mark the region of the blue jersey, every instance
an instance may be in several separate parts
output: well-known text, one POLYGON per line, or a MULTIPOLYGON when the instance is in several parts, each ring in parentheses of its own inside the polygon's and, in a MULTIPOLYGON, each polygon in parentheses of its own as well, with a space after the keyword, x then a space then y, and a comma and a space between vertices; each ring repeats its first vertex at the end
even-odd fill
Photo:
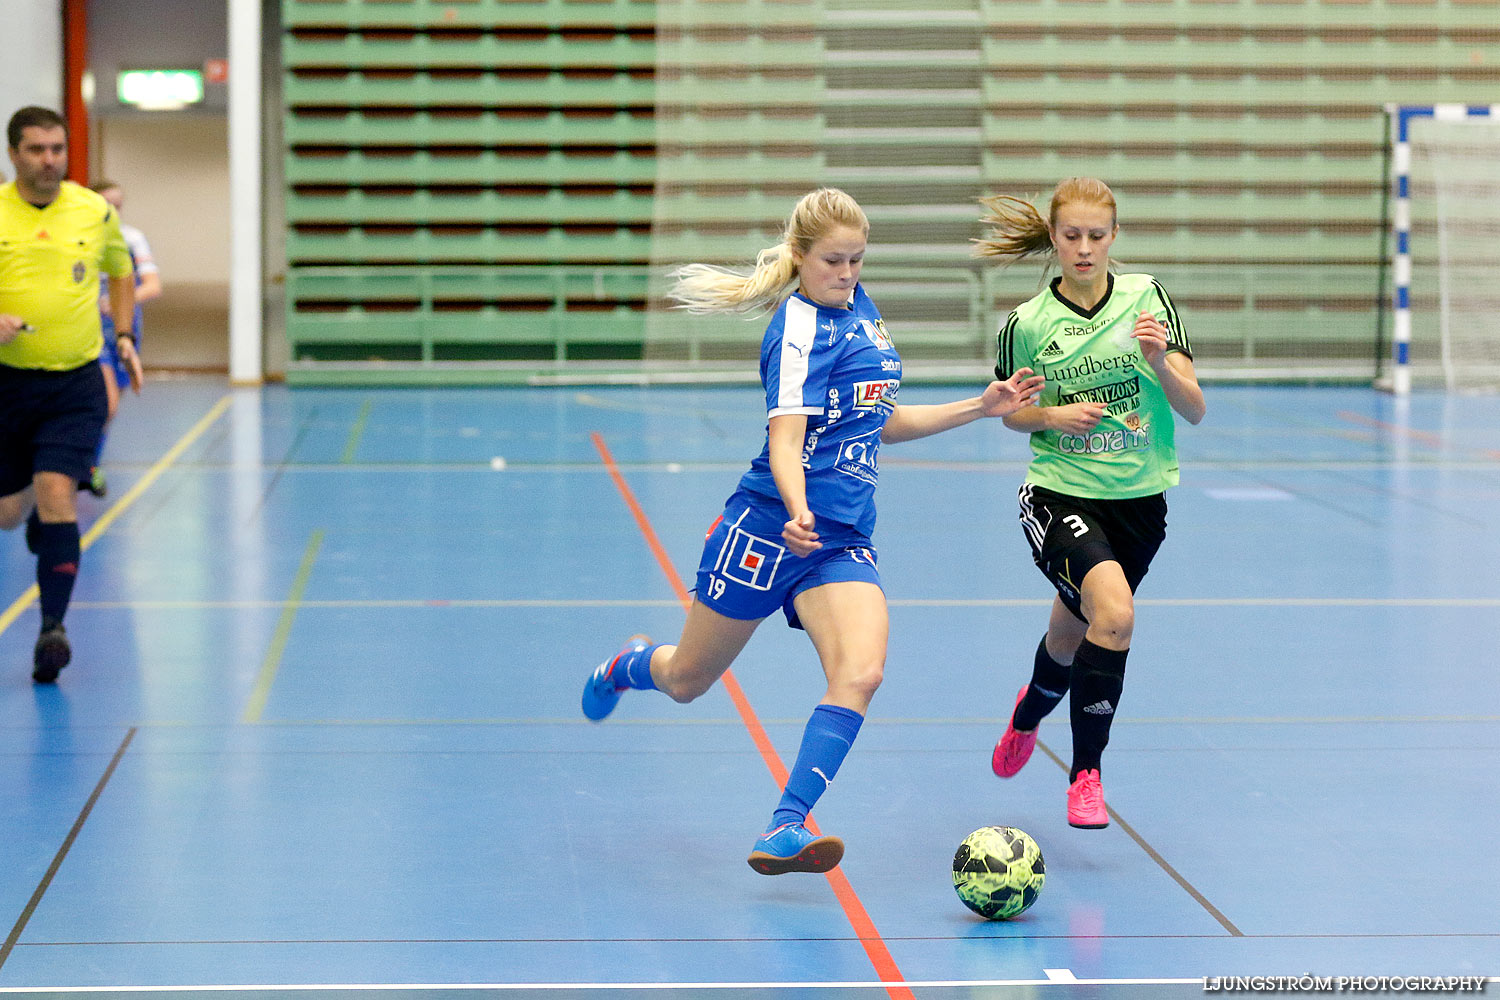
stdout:
MULTIPOLYGON (((860 285, 856 285, 846 309, 821 306, 796 293, 783 302, 768 326, 761 350, 761 374, 766 393, 768 418, 788 414, 806 414, 808 423, 802 454, 808 506, 818 520, 829 519, 870 535, 875 525, 874 491, 878 477, 878 454, 882 429, 894 408, 902 374, 902 361, 888 336, 878 310, 860 285)), ((769 433, 764 447, 739 484, 740 488, 782 504, 769 464, 769 433)))

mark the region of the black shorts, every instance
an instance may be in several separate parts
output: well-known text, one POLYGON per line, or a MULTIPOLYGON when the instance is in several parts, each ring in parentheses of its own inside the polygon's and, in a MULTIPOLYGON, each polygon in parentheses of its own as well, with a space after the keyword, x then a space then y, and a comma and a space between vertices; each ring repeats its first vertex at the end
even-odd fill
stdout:
POLYGON ((1026 482, 1019 489, 1020 519, 1037 566, 1055 587, 1062 601, 1079 620, 1088 621, 1082 613, 1080 588, 1086 573, 1101 562, 1114 561, 1120 564, 1133 594, 1165 538, 1167 505, 1164 493, 1126 499, 1089 499, 1060 494, 1026 482))
POLYGON ((8 496, 24 489, 38 471, 57 472, 78 480, 88 480, 107 415, 107 398, 102 372, 97 361, 92 361, 71 371, 50 371, 14 368, 0 364, 0 496, 8 496))

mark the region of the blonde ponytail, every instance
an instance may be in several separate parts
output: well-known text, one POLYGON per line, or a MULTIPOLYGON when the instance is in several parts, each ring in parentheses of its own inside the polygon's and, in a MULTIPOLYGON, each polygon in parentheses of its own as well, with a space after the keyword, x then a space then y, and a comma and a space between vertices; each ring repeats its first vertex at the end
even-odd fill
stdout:
POLYGON ((1011 196, 1003 195, 980 198, 980 205, 989 212, 979 220, 990 227, 988 237, 974 240, 973 256, 999 258, 1005 265, 1024 258, 1056 254, 1050 233, 1061 207, 1072 204, 1100 205, 1109 209, 1117 226, 1117 206, 1112 191, 1103 181, 1087 177, 1073 177, 1060 182, 1054 190, 1050 203, 1048 217, 1044 219, 1032 203, 1011 196))
POLYGON ((746 271, 700 263, 687 264, 670 273, 675 283, 669 295, 677 307, 691 313, 739 312, 753 315, 767 310, 788 294, 797 277, 797 267, 788 246, 783 243, 759 251, 753 271, 746 271))
POLYGON ((667 295, 678 307, 692 313, 736 312, 753 315, 774 309, 793 289, 798 279, 798 262, 816 242, 838 227, 855 228, 868 235, 868 220, 856 201, 842 190, 822 188, 805 195, 797 204, 788 219, 781 243, 759 251, 753 270, 747 271, 700 263, 685 265, 670 273, 675 283, 667 295))
POLYGON ((998 258, 1005 265, 1024 258, 1053 254, 1054 250, 1048 223, 1031 203, 1005 194, 980 199, 980 204, 988 213, 979 220, 990 228, 987 237, 973 240, 972 256, 982 258, 998 258))

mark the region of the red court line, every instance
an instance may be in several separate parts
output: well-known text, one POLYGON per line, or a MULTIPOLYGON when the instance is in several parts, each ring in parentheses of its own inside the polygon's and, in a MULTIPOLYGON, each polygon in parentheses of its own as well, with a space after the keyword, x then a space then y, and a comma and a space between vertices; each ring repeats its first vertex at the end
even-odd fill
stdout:
MULTIPOLYGON (((892 1000, 914 1000, 914 996, 904 984, 905 979, 848 879, 838 867, 825 874, 838 901, 879 977, 892 1000)), ((691 597, 643 510, 626 482, 600 433, 592 431, 591 439, 614 483, 635 520, 645 540, 685 610, 691 605, 691 597)), ((784 787, 789 774, 732 671, 726 671, 721 680, 778 788, 784 787)), ((816 836, 822 833, 810 816, 806 825, 816 836)))
MULTIPOLYGON (((1342 410, 1336 415, 1349 422, 1379 429, 1417 442, 1438 451, 1443 451, 1449 444, 1440 434, 1411 428, 1370 417, 1347 410, 1342 410)), ((1474 453, 1491 459, 1500 458, 1500 451, 1492 449, 1475 449, 1474 453)))

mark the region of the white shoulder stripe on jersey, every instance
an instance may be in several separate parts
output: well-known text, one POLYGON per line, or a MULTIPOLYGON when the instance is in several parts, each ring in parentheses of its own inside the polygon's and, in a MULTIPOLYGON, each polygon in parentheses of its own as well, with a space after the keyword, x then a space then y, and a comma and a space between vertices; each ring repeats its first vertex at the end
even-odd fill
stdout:
MULTIPOLYGON (((779 387, 776 410, 789 409, 795 412, 805 412, 807 405, 803 399, 803 388, 807 378, 809 357, 817 332, 817 308, 794 296, 787 301, 780 356, 779 387)), ((820 407, 810 412, 822 412, 820 407)))

